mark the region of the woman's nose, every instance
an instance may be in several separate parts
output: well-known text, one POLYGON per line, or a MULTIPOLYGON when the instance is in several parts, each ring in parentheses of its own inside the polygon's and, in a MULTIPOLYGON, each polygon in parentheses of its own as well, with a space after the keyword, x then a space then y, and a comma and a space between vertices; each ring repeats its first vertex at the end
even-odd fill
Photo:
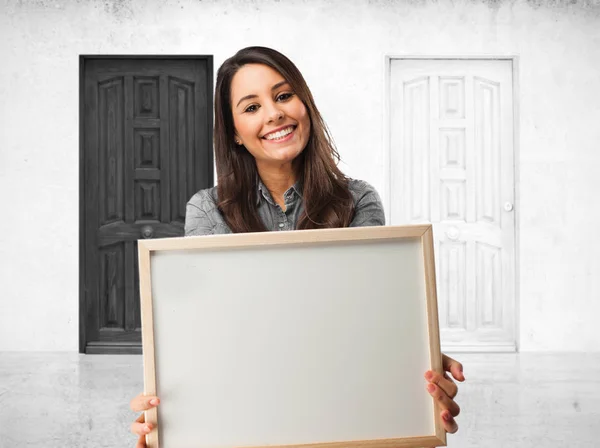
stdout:
POLYGON ((273 104, 268 111, 267 118, 268 118, 268 122, 277 121, 283 118, 284 114, 282 110, 275 104, 273 104))

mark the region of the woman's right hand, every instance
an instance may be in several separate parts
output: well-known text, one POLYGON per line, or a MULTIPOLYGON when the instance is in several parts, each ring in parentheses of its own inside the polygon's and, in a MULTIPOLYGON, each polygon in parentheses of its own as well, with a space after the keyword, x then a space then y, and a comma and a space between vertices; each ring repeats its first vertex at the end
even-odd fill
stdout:
MULTIPOLYGON (((145 415, 143 412, 131 425, 131 432, 139 436, 139 438, 135 447, 138 448, 147 448, 145 436, 151 432, 156 426, 149 423, 145 423, 145 415)), ((131 409, 136 412, 141 412, 156 407, 160 402, 159 398, 155 396, 146 396, 142 393, 131 400, 130 405, 131 409)))

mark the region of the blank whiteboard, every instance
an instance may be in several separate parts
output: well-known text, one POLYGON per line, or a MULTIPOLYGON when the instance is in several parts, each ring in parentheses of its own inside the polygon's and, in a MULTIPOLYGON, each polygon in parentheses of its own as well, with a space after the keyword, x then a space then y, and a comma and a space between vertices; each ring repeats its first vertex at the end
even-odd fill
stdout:
POLYGON ((429 447, 446 445, 446 435, 439 416, 441 410, 426 390, 423 374, 430 369, 442 373, 437 310, 432 232, 430 225, 352 228, 218 235, 138 241, 139 255, 145 394, 160 396, 161 406, 146 412, 146 421, 159 425, 146 437, 149 448, 214 448, 295 446, 334 447, 429 447))

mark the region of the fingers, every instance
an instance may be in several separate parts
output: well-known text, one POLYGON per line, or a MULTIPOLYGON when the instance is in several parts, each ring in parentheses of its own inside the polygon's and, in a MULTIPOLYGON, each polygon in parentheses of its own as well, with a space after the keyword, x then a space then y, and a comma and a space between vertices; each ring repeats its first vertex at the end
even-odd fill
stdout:
POLYGON ((138 412, 144 411, 152 408, 160 404, 160 399, 155 396, 147 396, 143 394, 139 394, 139 395, 132 399, 130 403, 130 406, 133 411, 138 412))
MULTIPOLYGON (((442 409, 441 413, 442 423, 446 432, 451 433, 455 433, 458 429, 458 425, 454 417, 458 416, 460 412, 460 408, 454 400, 458 392, 458 387, 452 379, 446 373, 442 374, 432 371, 427 371, 424 375, 428 382, 427 389, 432 396, 439 404, 442 409)), ((444 371, 450 371, 455 378, 460 381, 464 381, 464 375, 462 375, 462 365, 453 359, 443 355, 444 371)))
MULTIPOLYGON (((145 435, 150 433, 154 426, 150 423, 145 423, 145 417, 142 413, 131 425, 131 432, 139 436, 140 436, 140 441, 143 437, 144 441, 144 448, 145 446, 145 435)), ((138 443, 139 445, 139 440, 138 443)))
POLYGON ((427 371, 424 376, 427 381, 436 385, 444 391, 446 395, 452 399, 454 399, 458 392, 458 387, 450 377, 446 374, 442 375, 436 372, 432 371, 427 371))
POLYGON ((449 433, 453 433, 457 432, 458 428, 458 425, 452 415, 448 410, 444 410, 441 414, 442 418, 442 421, 445 431, 449 433))
MULTIPOLYGON (((143 413, 130 425, 131 432, 139 436, 136 446, 136 448, 146 448, 145 436, 151 432, 154 428, 154 425, 145 422, 145 416, 143 413)), ((140 394, 130 401, 130 406, 133 411, 138 412, 144 411, 152 408, 158 405, 161 401, 155 396, 145 396, 144 394, 140 394)))
POLYGON ((140 436, 138 440, 135 448, 147 448, 145 436, 143 435, 141 436, 140 436))
POLYGON ((451 416, 455 417, 459 415, 460 411, 460 408, 456 402, 451 398, 438 386, 432 383, 427 383, 427 389, 431 396, 438 402, 441 407, 443 411, 450 411, 451 416))
POLYGON ((466 381, 463 373, 463 365, 459 362, 451 358, 444 354, 442 354, 442 361, 444 370, 450 372, 455 379, 459 381, 466 381))

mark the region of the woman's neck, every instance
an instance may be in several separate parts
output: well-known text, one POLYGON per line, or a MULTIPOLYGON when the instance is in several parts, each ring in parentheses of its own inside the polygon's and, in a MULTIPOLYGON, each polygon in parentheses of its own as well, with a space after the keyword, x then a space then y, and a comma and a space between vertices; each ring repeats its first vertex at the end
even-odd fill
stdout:
POLYGON ((278 167, 263 167, 257 166, 259 175, 262 181, 269 191, 274 201, 285 211, 286 207, 284 197, 285 192, 296 183, 297 175, 291 163, 278 167))

